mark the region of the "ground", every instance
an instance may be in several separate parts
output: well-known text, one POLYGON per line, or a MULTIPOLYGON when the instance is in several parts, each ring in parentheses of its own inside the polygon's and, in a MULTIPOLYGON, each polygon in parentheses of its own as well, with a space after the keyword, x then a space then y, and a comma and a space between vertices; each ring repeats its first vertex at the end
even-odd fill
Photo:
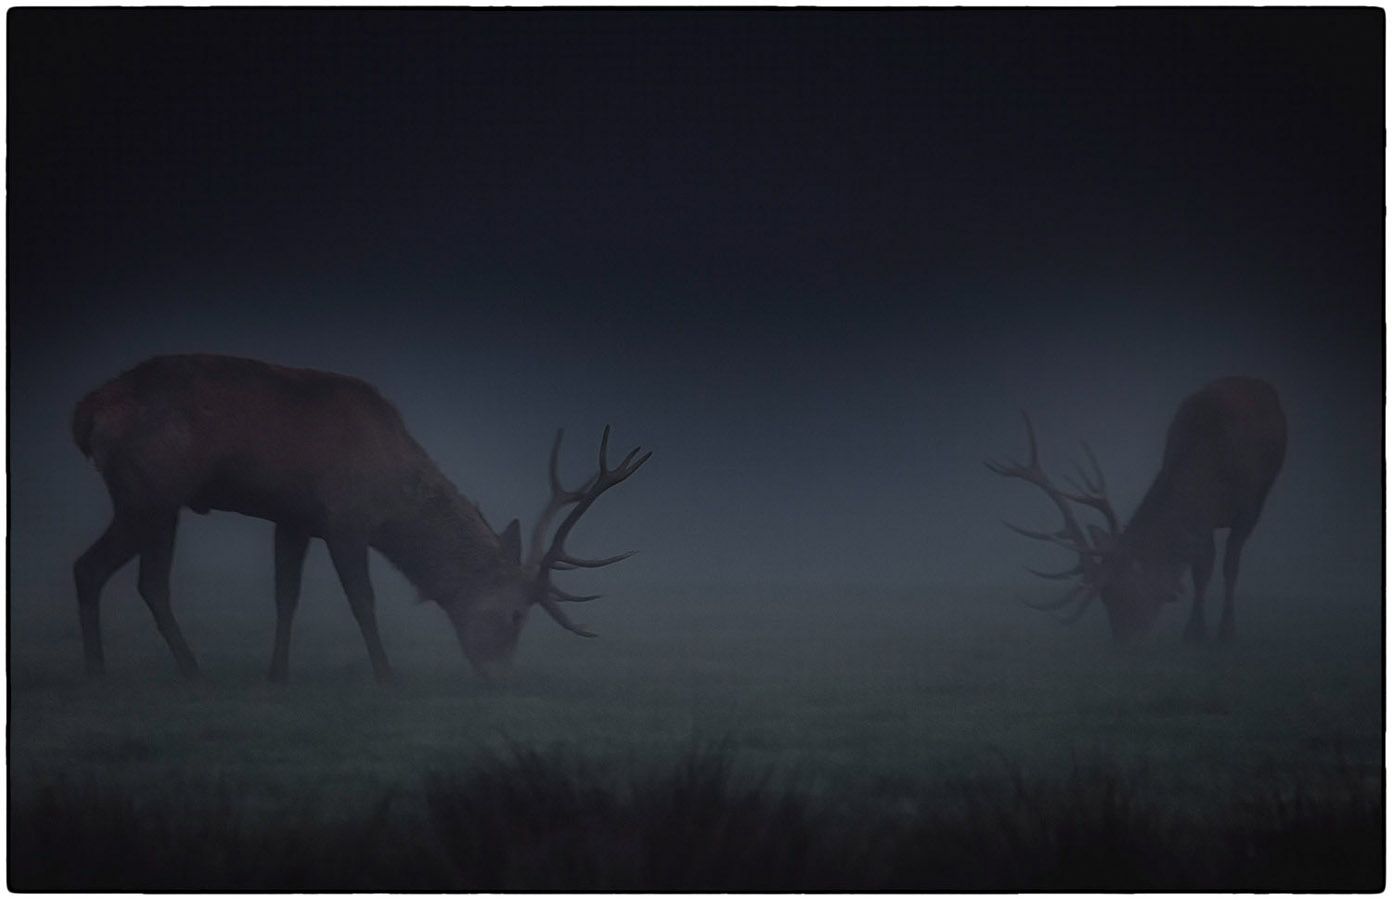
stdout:
POLYGON ((1066 783, 1081 771, 1106 770, 1154 809, 1206 816, 1287 785, 1318 794, 1328 784, 1351 785, 1381 810, 1382 672, 1379 598, 1247 597, 1235 646, 1181 642, 1184 609, 1170 609, 1148 641, 1130 649, 1111 645, 1100 608, 1071 628, 1021 605, 1032 589, 629 586, 578 611, 601 636, 589 641, 563 632, 540 614, 528 625, 511 684, 490 689, 470 674, 440 611, 393 596, 382 598, 385 641, 398 673, 395 685, 373 684, 359 636, 331 582, 308 583, 292 652, 292 683, 282 687, 265 683, 274 617, 269 598, 222 596, 207 586, 180 605, 187 635, 204 662, 203 682, 182 683, 138 600, 116 582, 107 601, 109 677, 97 685, 82 681, 74 615, 14 622, 11 640, 10 780, 13 812, 48 785, 115 787, 137 798, 216 791, 250 821, 283 822, 293 809, 331 809, 352 820, 388 793, 416 810, 427 779, 465 770, 490 754, 539 749, 614 772, 666 764, 701 748, 720 747, 742 772, 774 772, 820 803, 861 805, 895 816, 959 793, 965 784, 1066 783))

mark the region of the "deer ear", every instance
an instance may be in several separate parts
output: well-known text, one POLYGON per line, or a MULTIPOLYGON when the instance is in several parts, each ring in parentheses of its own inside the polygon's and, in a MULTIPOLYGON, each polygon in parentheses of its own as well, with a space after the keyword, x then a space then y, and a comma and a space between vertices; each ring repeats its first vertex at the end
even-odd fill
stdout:
POLYGON ((521 561, 521 543, 520 522, 515 517, 507 526, 500 536, 503 550, 506 558, 511 561, 520 565, 521 561))

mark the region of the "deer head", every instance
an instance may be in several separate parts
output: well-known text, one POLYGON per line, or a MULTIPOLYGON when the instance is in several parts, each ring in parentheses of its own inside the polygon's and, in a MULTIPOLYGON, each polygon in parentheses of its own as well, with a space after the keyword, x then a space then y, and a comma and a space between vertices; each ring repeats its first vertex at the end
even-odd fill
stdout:
POLYGON ((1106 483, 1097 459, 1085 442, 1082 446, 1091 466, 1091 473, 1076 465, 1077 479, 1069 478, 1070 492, 1057 488, 1040 465, 1034 428, 1028 415, 1022 412, 1029 442, 1028 463, 986 461, 987 469, 1004 477, 1022 479, 1040 488, 1059 510, 1064 521, 1057 531, 1036 531, 1005 523, 1007 527, 1024 536, 1061 546, 1078 556, 1074 567, 1061 572, 1042 572, 1026 567, 1031 573, 1050 580, 1076 580, 1072 587, 1060 597, 1043 603, 1026 603, 1032 607, 1053 613, 1065 624, 1078 620, 1096 598, 1101 597, 1114 638, 1128 640, 1140 635, 1152 624, 1165 603, 1176 598, 1183 570, 1180 562, 1147 560, 1133 550, 1107 496, 1106 483), (1083 529, 1074 506, 1088 507, 1104 517, 1106 530, 1092 524, 1083 529))
POLYGON ((601 559, 584 559, 571 555, 564 543, 579 520, 601 494, 630 477, 652 456, 651 451, 640 456, 641 448, 635 448, 612 470, 606 457, 610 431, 606 425, 600 442, 597 473, 575 490, 564 489, 559 479, 558 462, 564 431, 558 431, 550 453, 549 475, 551 496, 532 530, 530 550, 523 560, 519 522, 514 519, 499 537, 505 562, 491 587, 477 593, 470 601, 445 606, 465 654, 479 674, 491 681, 507 672, 530 608, 539 606, 564 629, 585 637, 596 636, 582 625, 574 624, 560 604, 591 601, 600 595, 571 595, 552 582, 552 572, 607 566, 632 556, 632 551, 601 559), (570 508, 548 544, 546 538, 555 517, 570 508))

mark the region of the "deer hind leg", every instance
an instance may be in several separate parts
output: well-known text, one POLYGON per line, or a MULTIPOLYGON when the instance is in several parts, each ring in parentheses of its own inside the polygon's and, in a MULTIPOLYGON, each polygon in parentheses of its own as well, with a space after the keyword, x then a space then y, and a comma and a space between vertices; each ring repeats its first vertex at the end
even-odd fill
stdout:
POLYGON ((1234 608, 1235 604, 1235 587, 1239 571, 1241 554, 1245 543, 1255 524, 1255 518, 1239 520, 1232 527, 1225 547, 1223 569, 1225 588, 1224 602, 1218 635, 1220 641, 1231 642, 1235 636, 1234 608))
POLYGON ((269 677, 272 682, 283 683, 288 680, 288 660, 291 629, 300 594, 303 565, 310 537, 307 533, 283 524, 277 524, 275 531, 275 598, 277 617, 275 640, 269 677))
POLYGON ((1205 592, 1212 573, 1216 554, 1212 533, 1210 532, 1192 564, 1193 600, 1191 611, 1184 633, 1185 639, 1189 641, 1203 641, 1206 636, 1204 613, 1205 592))
POLYGON ((112 576, 139 552, 138 531, 132 523, 118 516, 110 524, 104 533, 73 564, 84 651, 85 669, 88 676, 99 676, 104 673, 104 657, 100 626, 100 597, 103 587, 112 576))
POLYGON ((170 648, 181 674, 188 679, 198 676, 198 665, 172 613, 170 594, 170 578, 178 514, 176 510, 146 514, 143 522, 138 589, 150 610, 159 631, 170 648))
POLYGON ((368 563, 368 546, 366 541, 349 538, 327 538, 326 542, 354 616, 362 632, 377 681, 386 682, 391 679, 391 669, 379 636, 374 609, 374 594, 370 578, 368 563))

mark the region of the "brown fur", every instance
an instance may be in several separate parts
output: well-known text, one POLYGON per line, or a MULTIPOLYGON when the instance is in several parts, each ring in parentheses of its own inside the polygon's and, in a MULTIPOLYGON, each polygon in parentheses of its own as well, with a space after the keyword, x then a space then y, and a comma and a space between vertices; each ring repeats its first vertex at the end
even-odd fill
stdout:
POLYGON ((1128 524, 1125 536, 1134 549, 1157 555, 1182 555, 1188 533, 1203 533, 1255 521, 1282 466, 1286 447, 1286 423, 1274 387, 1256 378, 1230 377, 1214 382, 1184 400, 1169 428, 1161 470, 1128 524))
POLYGON ((1230 529, 1224 553, 1225 598, 1218 636, 1227 641, 1235 635, 1234 594, 1242 549, 1258 520, 1270 490, 1282 466, 1286 450, 1286 421, 1274 386, 1252 377, 1227 377, 1211 383, 1184 400, 1169 427, 1161 469, 1119 539, 1107 565, 1113 581, 1102 594, 1117 633, 1129 630, 1125 618, 1134 611, 1145 617, 1150 602, 1139 598, 1149 592, 1165 594, 1186 566, 1191 570, 1195 597, 1185 636, 1196 640, 1205 637, 1203 595, 1215 561, 1214 530, 1230 529))
POLYGON ((79 561, 76 568, 89 669, 102 669, 96 605, 102 583, 132 556, 141 554, 142 590, 183 669, 195 668, 168 608, 168 565, 178 509, 228 510, 277 523, 277 591, 293 612, 305 540, 316 536, 328 541, 381 676, 386 668, 372 620, 370 583, 366 581, 366 547, 375 546, 411 580, 424 598, 444 603, 522 574, 475 506, 459 493, 407 431, 397 410, 367 383, 351 377, 216 355, 181 355, 149 359, 90 393, 77 404, 72 425, 75 442, 100 470, 113 500, 113 522, 107 533, 79 561))
POLYGON ((1030 449, 1029 462, 986 462, 988 469, 1004 477, 1021 479, 1042 489, 1063 515, 1062 527, 1056 531, 1038 531, 1008 526, 1024 536, 1063 546, 1078 554, 1078 562, 1066 572, 1035 572, 1048 579, 1080 579, 1063 597, 1031 606, 1051 612, 1070 608, 1061 619, 1075 622, 1097 596, 1102 599, 1114 637, 1124 641, 1140 635, 1152 625, 1165 604, 1178 596, 1186 568, 1192 572, 1194 602, 1185 635, 1192 640, 1204 638, 1203 600, 1215 559, 1214 531, 1229 529, 1224 555, 1224 606, 1218 637, 1228 641, 1235 635, 1234 594, 1243 546, 1256 524, 1268 494, 1282 466, 1286 448, 1286 423, 1276 390, 1267 382, 1251 377, 1227 377, 1211 383, 1184 400, 1169 427, 1161 469, 1129 522, 1123 529, 1108 497, 1100 466, 1084 444, 1093 467, 1091 476, 1081 468, 1071 491, 1058 488, 1041 467, 1033 425, 1025 414, 1030 449), (1077 514, 1084 506, 1102 514, 1107 527, 1084 528, 1077 514))

